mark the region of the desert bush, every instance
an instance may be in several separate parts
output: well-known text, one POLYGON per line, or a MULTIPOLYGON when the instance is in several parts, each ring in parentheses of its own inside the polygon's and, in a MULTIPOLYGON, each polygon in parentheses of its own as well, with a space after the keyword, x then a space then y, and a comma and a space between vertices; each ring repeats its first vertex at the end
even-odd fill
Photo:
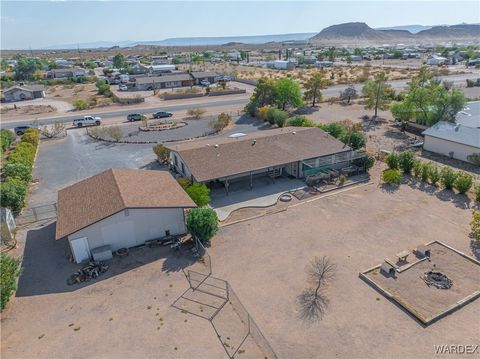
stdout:
POLYGON ((398 169, 399 167, 399 157, 398 153, 394 152, 389 153, 386 158, 386 162, 389 168, 392 169, 398 169))
POLYGON ((468 192, 472 186, 473 182, 473 178, 470 174, 463 172, 459 172, 456 177, 453 185, 454 187, 459 193, 464 194, 468 192))
POLYGON ((118 126, 109 126, 105 128, 105 131, 109 137, 111 137, 115 142, 119 142, 123 137, 123 133, 120 127, 118 126))
POLYGON ((338 179, 339 185, 342 186, 343 186, 347 179, 348 178, 344 175, 340 175, 338 179))
POLYGON ((205 184, 193 183, 193 184, 186 188, 186 192, 195 203, 197 206, 202 207, 207 206, 210 202, 210 191, 206 185, 205 184))
POLYGON ((288 118, 288 113, 278 109, 272 107, 268 109, 267 114, 267 120, 270 124, 274 125, 275 124, 279 127, 284 127, 285 124, 288 118))
POLYGON ((208 208, 194 208, 188 212, 187 217, 187 227, 192 236, 196 238, 202 242, 208 242, 216 233, 218 229, 217 215, 214 209, 208 208))
POLYGON ((5 129, 1 129, 0 132, 0 148, 1 152, 3 152, 7 150, 10 146, 12 143, 14 139, 14 135, 12 131, 5 129))
POLYGON ((331 123, 326 125, 321 126, 321 128, 332 136, 338 139, 344 136, 345 130, 343 126, 340 123, 336 122, 335 123, 331 123))
POLYGON ((210 127, 217 131, 220 131, 224 129, 231 123, 232 119, 230 115, 226 113, 221 113, 218 117, 218 118, 211 121, 210 123, 210 127))
POLYGON ((98 94, 101 95, 105 95, 107 96, 111 94, 110 90, 110 86, 105 80, 99 79, 98 79, 96 83, 96 86, 98 90, 98 94))
POLYGON ((441 182, 443 186, 447 189, 452 190, 457 176, 457 173, 453 171, 450 167, 443 167, 441 171, 441 182))
POLYGON ((37 147, 40 139, 38 130, 31 128, 29 129, 27 129, 21 138, 21 141, 24 142, 30 143, 36 147, 37 147))
POLYGON ((105 127, 101 126, 96 126, 94 127, 88 128, 88 133, 92 138, 97 139, 102 137, 105 133, 105 127))
POLYGON ((260 119, 265 122, 266 120, 267 122, 267 116, 268 110, 271 108, 268 106, 261 106, 263 107, 259 107, 256 112, 256 117, 260 119))
POLYGON ((164 145, 160 144, 155 144, 157 145, 153 146, 153 151, 157 157, 158 161, 161 163, 168 163, 170 156, 170 150, 165 147, 164 145))
POLYGON ((18 213, 23 208, 25 201, 25 197, 27 193, 27 183, 17 178, 7 178, 4 182, 0 184, 0 195, 2 207, 10 208, 14 213, 18 213))
POLYGON ((298 115, 288 119, 287 124, 288 122, 288 126, 303 127, 316 127, 316 123, 311 120, 310 120, 304 116, 300 115, 298 115))
POLYGON ((33 164, 34 159, 36 150, 35 146, 30 143, 26 142, 20 142, 10 153, 8 159, 8 163, 21 163, 27 165, 31 167, 33 164))
POLYGON ((72 104, 75 110, 79 111, 84 110, 88 108, 88 105, 86 101, 82 99, 78 99, 73 101, 72 104))
POLYGON ((470 223, 471 231, 473 236, 475 240, 480 241, 480 212, 478 211, 474 211, 472 214, 472 219, 470 223))
POLYGON ((49 138, 57 138, 57 137, 66 135, 66 127, 65 123, 57 121, 55 121, 53 125, 48 126, 48 125, 43 126, 40 130, 40 132, 44 137, 49 138))
POLYGON ((413 175, 417 178, 421 178, 422 170, 422 161, 421 161, 418 159, 416 159, 414 164, 413 171, 413 175))
POLYGON ((402 180, 402 176, 399 170, 397 169, 390 169, 383 172, 382 177, 384 183, 391 184, 395 184, 399 185, 400 184, 402 180))
POLYGON ((479 183, 475 185, 474 190, 475 196, 475 200, 478 202, 480 202, 480 183, 479 183))
POLYGON ((187 115, 194 118, 195 119, 199 119, 207 112, 205 109, 201 108, 193 108, 195 109, 190 109, 187 111, 187 115))
POLYGON ((3 169, 3 176, 6 178, 16 178, 21 180, 27 183, 31 181, 32 175, 32 170, 30 166, 20 163, 6 163, 3 169))
POLYGON ((480 153, 473 153, 469 155, 468 154, 467 159, 475 165, 478 166, 480 166, 480 153))
POLYGON ((365 146, 366 142, 366 138, 364 134, 360 132, 353 132, 349 133, 345 133, 341 139, 342 141, 343 142, 350 146, 353 150, 357 150, 362 148, 365 146))
POLYGON ((420 176, 422 181, 424 182, 428 182, 429 177, 430 165, 431 164, 426 163, 422 163, 421 168, 421 172, 420 176))
POLYGON ((437 166, 433 164, 429 164, 428 177, 432 185, 437 186, 438 182, 439 182, 441 177, 440 172, 437 166))
POLYGON ((414 167, 415 163, 415 158, 416 160, 415 153, 412 151, 403 151, 405 152, 401 152, 398 156, 398 164, 400 169, 406 174, 410 174, 412 171, 414 167))
POLYGON ((185 190, 190 186, 191 186, 192 182, 188 179, 184 177, 181 177, 177 178, 177 181, 181 187, 185 190))
POLYGON ((16 290, 16 280, 20 272, 20 259, 12 257, 4 253, 0 253, 0 282, 1 286, 0 297, 0 310, 3 310, 8 302, 11 296, 16 290))
POLYGON ((353 164, 357 166, 365 168, 367 171, 371 168, 372 168, 375 162, 375 158, 374 157, 370 155, 365 153, 365 157, 358 158, 352 161, 352 165, 353 164))

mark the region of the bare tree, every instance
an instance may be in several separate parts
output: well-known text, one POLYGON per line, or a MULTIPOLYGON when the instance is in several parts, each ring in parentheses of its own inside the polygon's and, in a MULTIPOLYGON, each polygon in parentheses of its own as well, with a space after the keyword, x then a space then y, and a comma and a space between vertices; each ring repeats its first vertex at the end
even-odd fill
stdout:
POLYGON ((315 257, 308 267, 307 272, 308 278, 311 285, 310 287, 303 290, 301 294, 297 297, 298 308, 300 313, 300 318, 309 321, 315 321, 323 318, 329 304, 329 300, 326 295, 325 286, 334 278, 336 270, 336 265, 330 261, 328 257, 324 256, 321 258, 315 257))
POLYGON ((54 124, 50 125, 44 125, 41 129, 40 127, 40 132, 44 137, 49 138, 56 138, 62 136, 62 137, 66 135, 66 127, 65 123, 57 121, 55 121, 54 124))

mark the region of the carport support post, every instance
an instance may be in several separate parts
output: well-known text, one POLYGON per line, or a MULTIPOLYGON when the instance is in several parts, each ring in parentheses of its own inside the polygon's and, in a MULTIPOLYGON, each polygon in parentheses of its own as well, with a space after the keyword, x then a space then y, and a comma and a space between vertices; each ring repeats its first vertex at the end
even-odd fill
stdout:
POLYGON ((224 185, 225 183, 225 188, 227 196, 229 193, 229 187, 228 176, 225 180, 224 185))
POLYGON ((250 173, 250 190, 254 189, 253 188, 253 175, 251 171, 250 173))

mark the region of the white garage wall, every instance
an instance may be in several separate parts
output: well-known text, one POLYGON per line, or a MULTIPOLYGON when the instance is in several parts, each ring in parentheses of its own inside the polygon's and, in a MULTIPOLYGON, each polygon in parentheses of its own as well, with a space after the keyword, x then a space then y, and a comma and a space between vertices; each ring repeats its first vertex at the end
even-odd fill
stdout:
POLYGON ((427 135, 424 139, 424 144, 423 148, 428 151, 434 152, 440 154, 450 157, 450 152, 453 152, 453 158, 458 159, 464 161, 468 161, 466 157, 474 153, 480 153, 480 148, 475 148, 475 147, 457 143, 427 135))
POLYGON ((183 208, 169 208, 167 209, 129 209, 118 213, 68 236, 69 241, 76 238, 87 237, 90 249, 91 250, 104 245, 110 245, 112 250, 114 251, 120 248, 133 246, 143 244, 146 240, 158 238, 165 236, 165 231, 169 230, 172 235, 186 233, 186 226, 184 220, 183 208))

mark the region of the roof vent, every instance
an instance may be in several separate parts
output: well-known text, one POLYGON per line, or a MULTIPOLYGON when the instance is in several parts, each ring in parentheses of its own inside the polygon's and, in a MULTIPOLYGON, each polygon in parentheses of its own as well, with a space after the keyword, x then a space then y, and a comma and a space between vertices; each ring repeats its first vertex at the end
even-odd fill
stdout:
POLYGON ((296 133, 296 131, 293 131, 292 134, 295 135, 296 133))
POLYGON ((208 147, 211 145, 208 143, 205 145, 208 147))
POLYGON ((457 133, 460 127, 460 124, 456 124, 455 129, 455 130, 457 133))
POLYGON ((220 146, 217 144, 215 144, 214 147, 217 148, 220 146))
POLYGON ((252 146, 254 146, 255 145, 257 141, 255 140, 252 141, 252 146))

